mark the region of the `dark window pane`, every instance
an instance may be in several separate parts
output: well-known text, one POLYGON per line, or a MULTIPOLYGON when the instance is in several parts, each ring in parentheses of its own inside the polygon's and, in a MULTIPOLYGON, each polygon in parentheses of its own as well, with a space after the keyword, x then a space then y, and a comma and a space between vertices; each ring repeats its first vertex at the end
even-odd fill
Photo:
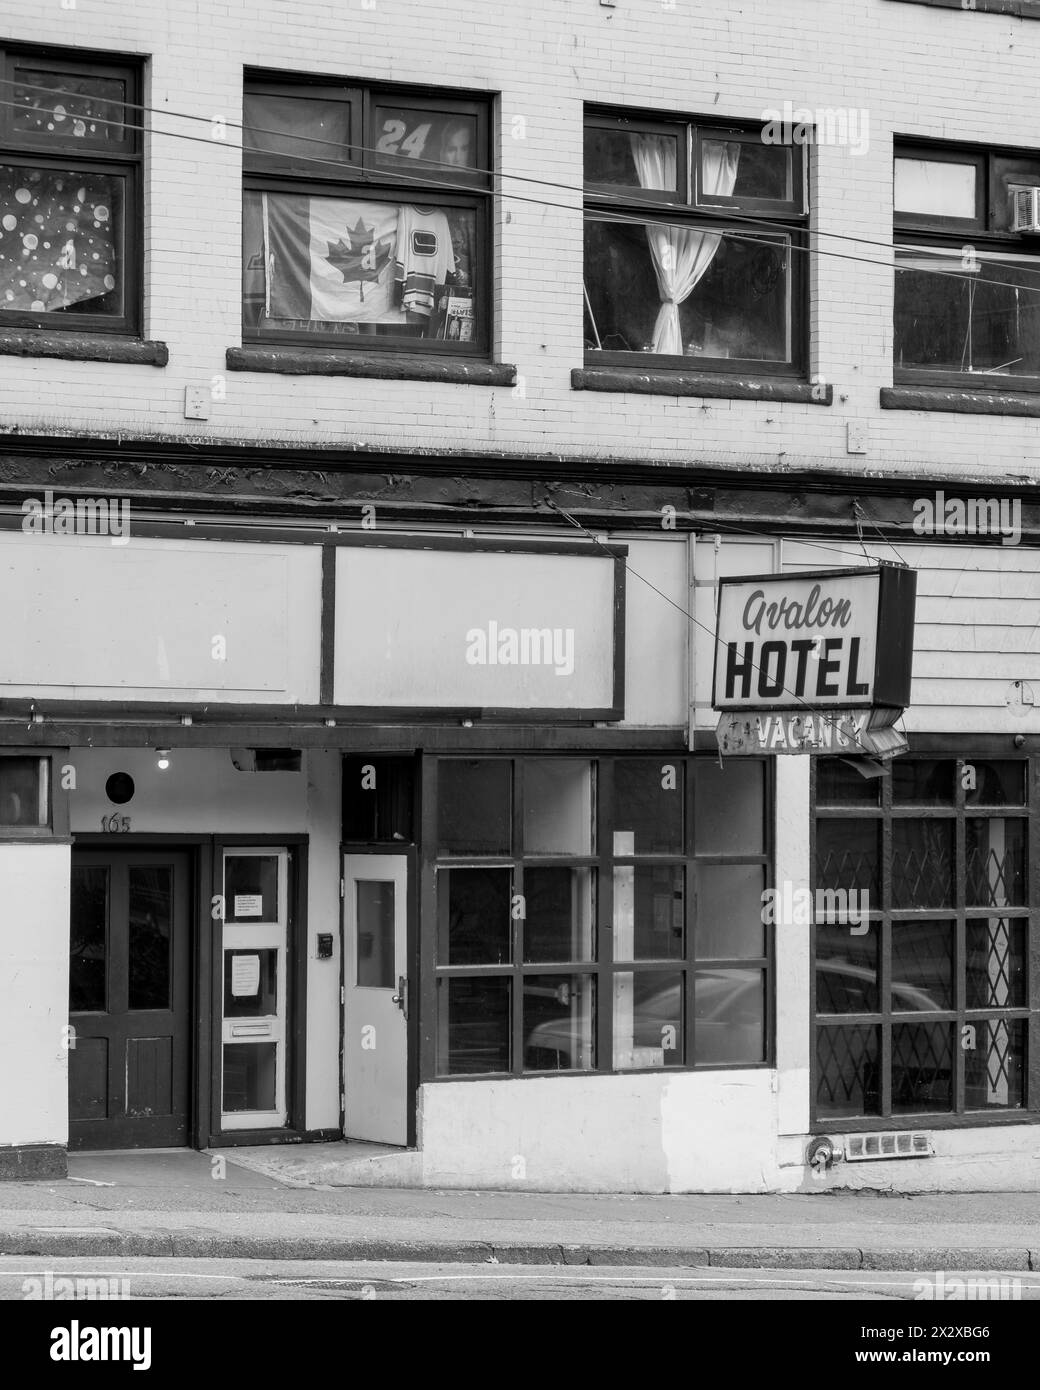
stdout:
POLYGON ((12 85, 12 125, 14 135, 45 136, 57 141, 81 144, 85 147, 123 148, 133 143, 133 133, 125 128, 126 83, 123 78, 65 71, 59 72, 18 65, 12 85))
POLYGON ((704 139, 701 143, 701 199, 716 200, 727 196, 737 200, 754 198, 787 201, 792 197, 791 147, 761 143, 704 139), (730 166, 735 166, 735 178, 730 178, 730 166))
POLYGON ((658 760, 619 759, 614 762, 614 818, 613 851, 616 856, 671 853, 682 854, 683 848, 685 767, 682 761, 662 762, 658 760))
POLYGON ((679 135, 633 132, 620 123, 617 128, 603 128, 587 125, 584 134, 584 175, 586 183, 673 192, 678 188, 677 175, 681 151, 685 146, 685 138, 679 135))
POLYGON ((130 866, 129 871, 129 943, 128 1005, 130 1009, 170 1009, 173 891, 172 872, 169 867, 130 866))
POLYGON ((892 1110, 894 1114, 951 1110, 953 1103, 953 1061, 952 1024, 944 1023, 899 1023, 892 1026, 892 1110))
POLYGON ((968 1008, 992 1008, 1021 1007, 1025 1005, 1026 925, 1024 921, 997 917, 983 920, 969 920, 966 925, 967 977, 966 999, 968 1008))
POLYGON ((930 908, 952 906, 954 899, 954 858, 955 828, 952 819, 916 818, 894 818, 892 824, 892 905, 896 908, 930 908))
POLYGON ((396 986, 395 937, 395 884, 391 881, 359 880, 356 884, 356 908, 357 954, 356 986, 386 989, 396 986))
POLYGON ((818 819, 816 825, 816 887, 868 893, 870 900, 880 904, 880 883, 878 874, 881 842, 881 823, 879 819, 849 819, 838 820, 818 819))
POLYGON ((1026 1020, 968 1020, 968 1025, 973 1031, 967 1035, 968 1045, 965 1050, 965 1104, 968 1109, 1001 1108, 1021 1108, 1024 1103, 1024 1089, 1026 1046, 1026 1020))
POLYGON ((901 759, 893 759, 892 774, 892 799, 894 805, 953 805, 956 767, 953 761, 926 761, 901 759))
POLYGON ((437 980, 437 1075, 508 1072, 511 1066, 510 1021, 511 980, 503 978, 442 978, 437 980))
POLYGON ((761 957, 765 952, 764 908, 765 867, 761 865, 701 865, 696 869, 696 954, 699 959, 761 957))
POLYGON ((765 851, 765 763, 760 760, 745 758, 728 759, 720 769, 717 759, 697 758, 693 763, 695 799, 694 806, 694 852, 699 855, 726 855, 760 854, 765 851))
POLYGON ((966 267, 962 250, 915 246, 896 249, 895 296, 895 364, 900 367, 964 374, 987 374, 991 387, 1021 375, 1040 376, 1040 258, 1003 252, 976 251, 966 267))
POLYGON ((105 866, 73 863, 71 875, 70 992, 70 1012, 104 1012, 107 1005, 106 979, 108 914, 109 910, 109 872, 105 866))
POLYGON ((475 114, 377 104, 374 108, 374 164, 381 169, 398 170, 410 185, 419 177, 438 177, 455 184, 479 185, 487 182, 487 176, 478 170, 478 122, 475 114))
POLYGON ((816 930, 816 1011, 821 1014, 876 1013, 879 1009, 878 972, 879 931, 877 923, 870 923, 865 933, 853 934, 847 926, 817 925, 816 930))
POLYGON ((953 1005, 953 967, 954 927, 952 922, 920 922, 899 921, 892 923, 891 1007, 893 1011, 921 1011, 951 1009, 953 1005))
POLYGON ((46 168, 35 169, 2 165, 0 169, 0 310, 25 313, 87 313, 120 316, 123 312, 123 211, 125 179, 117 176, 46 168))
POLYGON ((245 855, 228 853, 225 857, 224 865, 225 919, 228 923, 255 922, 273 923, 278 921, 278 858, 274 855, 245 855))
POLYGON ((813 759, 816 773, 816 800, 818 806, 879 805, 880 789, 880 779, 864 777, 844 759, 825 756, 813 759))
POLYGON ((523 983, 524 1070, 591 1070, 595 1064, 595 979, 587 975, 554 975, 524 976, 523 983))
POLYGON ((614 956, 616 960, 658 960, 681 959, 684 954, 684 872, 681 866, 614 866, 614 956))
POLYGON ((438 762, 438 837, 439 853, 465 855, 506 855, 511 849, 511 766, 507 760, 486 761, 446 760, 438 762))
POLYGON ((276 1103, 277 1043, 251 1043, 247 1044, 225 1044, 223 1050, 223 1113, 258 1111, 274 1111, 276 1103))
POLYGON ((438 960, 441 965, 502 964, 511 960, 511 908, 512 870, 508 868, 480 869, 438 869, 438 960))
POLYGON ((880 1105, 879 1066, 880 1048, 880 1029, 866 1025, 841 1026, 829 1025, 817 1028, 817 1112, 823 1118, 878 1114, 880 1105))
POLYGON ((524 852, 529 855, 564 854, 574 856, 592 855, 594 848, 595 801, 592 764, 584 760, 558 759, 529 759, 522 764, 524 780, 524 852))
POLYGON ((641 352, 690 357, 693 366, 705 362, 724 364, 726 360, 784 362, 791 361, 790 324, 789 237, 742 233, 740 240, 700 224, 614 222, 589 215, 585 225, 586 350, 641 352))
POLYGON ((46 826, 49 822, 49 811, 45 760, 34 757, 0 758, 0 825, 11 827, 46 826))
POLYGON ((408 843, 414 841, 414 819, 416 760, 412 757, 350 755, 343 758, 343 840, 370 843, 408 843))
POLYGON ((1026 840, 1027 821, 1023 818, 967 818, 965 827, 966 875, 966 902, 968 906, 993 907, 1025 905, 1027 885, 1026 840))
POLYGON ((280 162, 287 161, 316 178, 333 174, 350 159, 351 113, 348 102, 316 96, 305 97, 246 92, 244 97, 242 142, 246 160, 253 153, 278 156, 280 162))
POLYGON ((695 1059, 696 1064, 761 1063, 765 1058, 765 993, 764 972, 757 970, 727 970, 698 972, 695 978, 695 1018, 694 1035, 695 1059))
POLYGON ((965 787, 965 803, 969 806, 1024 806, 1026 802, 1026 782, 1027 764, 1024 760, 1016 761, 985 761, 971 758, 964 763, 963 774, 976 785, 965 787))
POLYGON ((224 952, 224 1017, 229 1018, 275 1016, 277 1012, 277 949, 263 949, 254 951, 230 950, 224 952))
POLYGON ((683 1030, 683 976, 681 972, 616 972, 614 977, 613 1021, 614 1069, 621 1070, 682 1066, 684 1053, 683 1030))
POLYGON ((594 870, 586 868, 527 867, 524 872, 524 908, 523 933, 525 962, 559 962, 592 960, 595 954, 595 935, 594 870))
POLYGON ((412 346, 424 339, 438 340, 471 352, 480 348, 482 288, 479 275, 477 216, 473 209, 378 202, 366 199, 322 197, 270 192, 260 195, 259 217, 255 198, 245 195, 243 296, 249 324, 274 331, 320 333, 337 338, 350 337, 359 349, 385 339, 412 346))

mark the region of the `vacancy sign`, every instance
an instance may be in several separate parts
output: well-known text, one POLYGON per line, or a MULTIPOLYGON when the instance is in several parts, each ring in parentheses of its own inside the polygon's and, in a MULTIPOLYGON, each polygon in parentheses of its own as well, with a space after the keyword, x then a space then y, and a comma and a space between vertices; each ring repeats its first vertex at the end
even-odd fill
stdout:
POLYGON ((801 717, 816 712, 866 710, 902 710, 909 702, 912 658, 916 573, 902 566, 882 565, 878 568, 861 568, 778 575, 724 578, 719 581, 713 696, 713 708, 725 712, 797 711, 801 717))

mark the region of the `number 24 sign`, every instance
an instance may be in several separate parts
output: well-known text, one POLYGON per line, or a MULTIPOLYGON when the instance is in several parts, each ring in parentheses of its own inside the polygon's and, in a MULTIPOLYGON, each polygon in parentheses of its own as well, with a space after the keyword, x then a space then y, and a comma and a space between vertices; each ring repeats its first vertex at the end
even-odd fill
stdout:
POLYGON ((405 122, 398 119, 389 119, 383 122, 383 132, 377 143, 376 153, 396 156, 403 153, 411 158, 420 158, 424 151, 432 123, 428 121, 422 123, 409 133, 405 122))

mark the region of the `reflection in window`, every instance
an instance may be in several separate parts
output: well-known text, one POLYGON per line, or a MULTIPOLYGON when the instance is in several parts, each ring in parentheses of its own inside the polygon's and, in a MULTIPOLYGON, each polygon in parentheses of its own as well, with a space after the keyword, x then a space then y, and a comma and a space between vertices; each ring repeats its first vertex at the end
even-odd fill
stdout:
POLYGON ((49 797, 49 759, 36 757, 0 757, 0 825, 8 828, 48 826, 50 818, 49 797))
POLYGON ((613 846, 615 855, 682 854, 684 846, 685 767, 679 762, 669 763, 658 760, 620 759, 614 765, 614 800, 615 808, 613 846))
POLYGON ((511 849, 512 791, 511 767, 508 760, 471 760, 441 759, 438 765, 438 852, 447 855, 506 855, 511 849))
POLYGON ((524 762, 524 852, 530 855, 556 855, 587 856, 594 852, 594 802, 592 768, 590 762, 567 759, 531 759, 524 762))
POLYGON ((873 1013, 879 1008, 878 970, 879 932, 877 924, 871 922, 865 932, 853 934, 847 925, 817 925, 815 930, 816 950, 816 1012, 824 1014, 873 1013))
POLYGON ((695 852, 699 855, 761 855, 765 848, 765 765, 761 760, 741 758, 729 760, 721 769, 715 759, 697 759, 693 765, 695 796, 694 820, 695 836, 695 852))
POLYGON ((525 963, 584 961, 593 959, 595 950, 593 889, 594 871, 589 868, 534 866, 525 869, 523 934, 525 963))
POLYGON ((244 96, 242 144, 245 155, 260 153, 275 155, 298 161, 304 170, 311 169, 321 174, 320 163, 327 162, 334 166, 345 163, 351 156, 351 109, 347 101, 315 96, 286 95, 247 91, 244 96))
POLYGON ((440 977, 437 982, 437 1075, 509 1072, 511 1064, 510 1008, 511 982, 507 977, 440 977))
POLYGON ((614 956, 616 960, 665 960, 682 958, 684 954, 684 869, 679 866, 617 866, 614 870, 614 956))
POLYGON ((765 928, 763 920, 763 899, 766 871, 763 865, 728 864, 718 865, 699 864, 697 868, 697 908, 696 913, 697 953, 698 959, 711 959, 761 957, 765 954, 765 928))
POLYGON ((163 866, 149 867, 130 866, 129 871, 129 942, 128 1004, 130 1009, 148 1009, 165 1010, 171 1008, 171 933, 173 878, 171 869, 163 866))
POLYGON ((694 984, 695 1042, 698 1062, 717 1065, 741 1063, 752 1065, 763 1062, 765 1055, 765 998, 764 973, 760 970, 721 969, 712 971, 697 971, 694 984))
POLYGON ((620 1070, 681 1066, 683 1057, 683 975, 676 971, 619 972, 614 975, 613 1025, 614 1031, 614 1068, 620 1070))
POLYGON ((951 1009, 953 1005, 954 924, 950 922, 897 921, 892 927, 892 1010, 897 1011, 922 1011, 951 1009))
POLYGON ((274 1111, 276 1104, 277 1044, 273 1043, 224 1044, 223 1051, 223 1110, 224 1114, 255 1111, 274 1111))
POLYGON ((73 863, 71 873, 70 995, 69 1004, 70 1013, 85 1012, 104 1012, 107 1005, 106 977, 109 898, 109 870, 104 866, 73 863))
POLYGON ((555 1070, 588 1070, 594 1066, 595 1010, 595 981, 591 975, 525 975, 523 982, 524 1071, 555 1070))
POLYGON ((502 964, 511 960, 511 913, 512 871, 508 868, 443 868, 438 871, 438 963, 443 965, 502 964))

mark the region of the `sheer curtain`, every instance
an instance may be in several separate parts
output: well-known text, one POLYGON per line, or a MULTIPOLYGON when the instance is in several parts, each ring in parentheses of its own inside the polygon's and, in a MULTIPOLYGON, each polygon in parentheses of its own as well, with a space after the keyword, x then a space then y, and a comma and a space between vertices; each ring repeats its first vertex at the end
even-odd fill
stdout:
MULTIPOLYGON (((661 305, 655 324, 652 343, 654 353, 677 355, 683 354, 679 309, 710 267, 722 239, 719 234, 683 227, 654 224, 646 226, 646 234, 657 281, 661 305)), ((676 142, 673 137, 635 134, 630 136, 631 149, 640 185, 644 189, 673 190, 676 186, 676 142)), ((738 142, 713 141, 702 144, 702 188, 706 194, 729 196, 735 186, 740 150, 738 142)))

